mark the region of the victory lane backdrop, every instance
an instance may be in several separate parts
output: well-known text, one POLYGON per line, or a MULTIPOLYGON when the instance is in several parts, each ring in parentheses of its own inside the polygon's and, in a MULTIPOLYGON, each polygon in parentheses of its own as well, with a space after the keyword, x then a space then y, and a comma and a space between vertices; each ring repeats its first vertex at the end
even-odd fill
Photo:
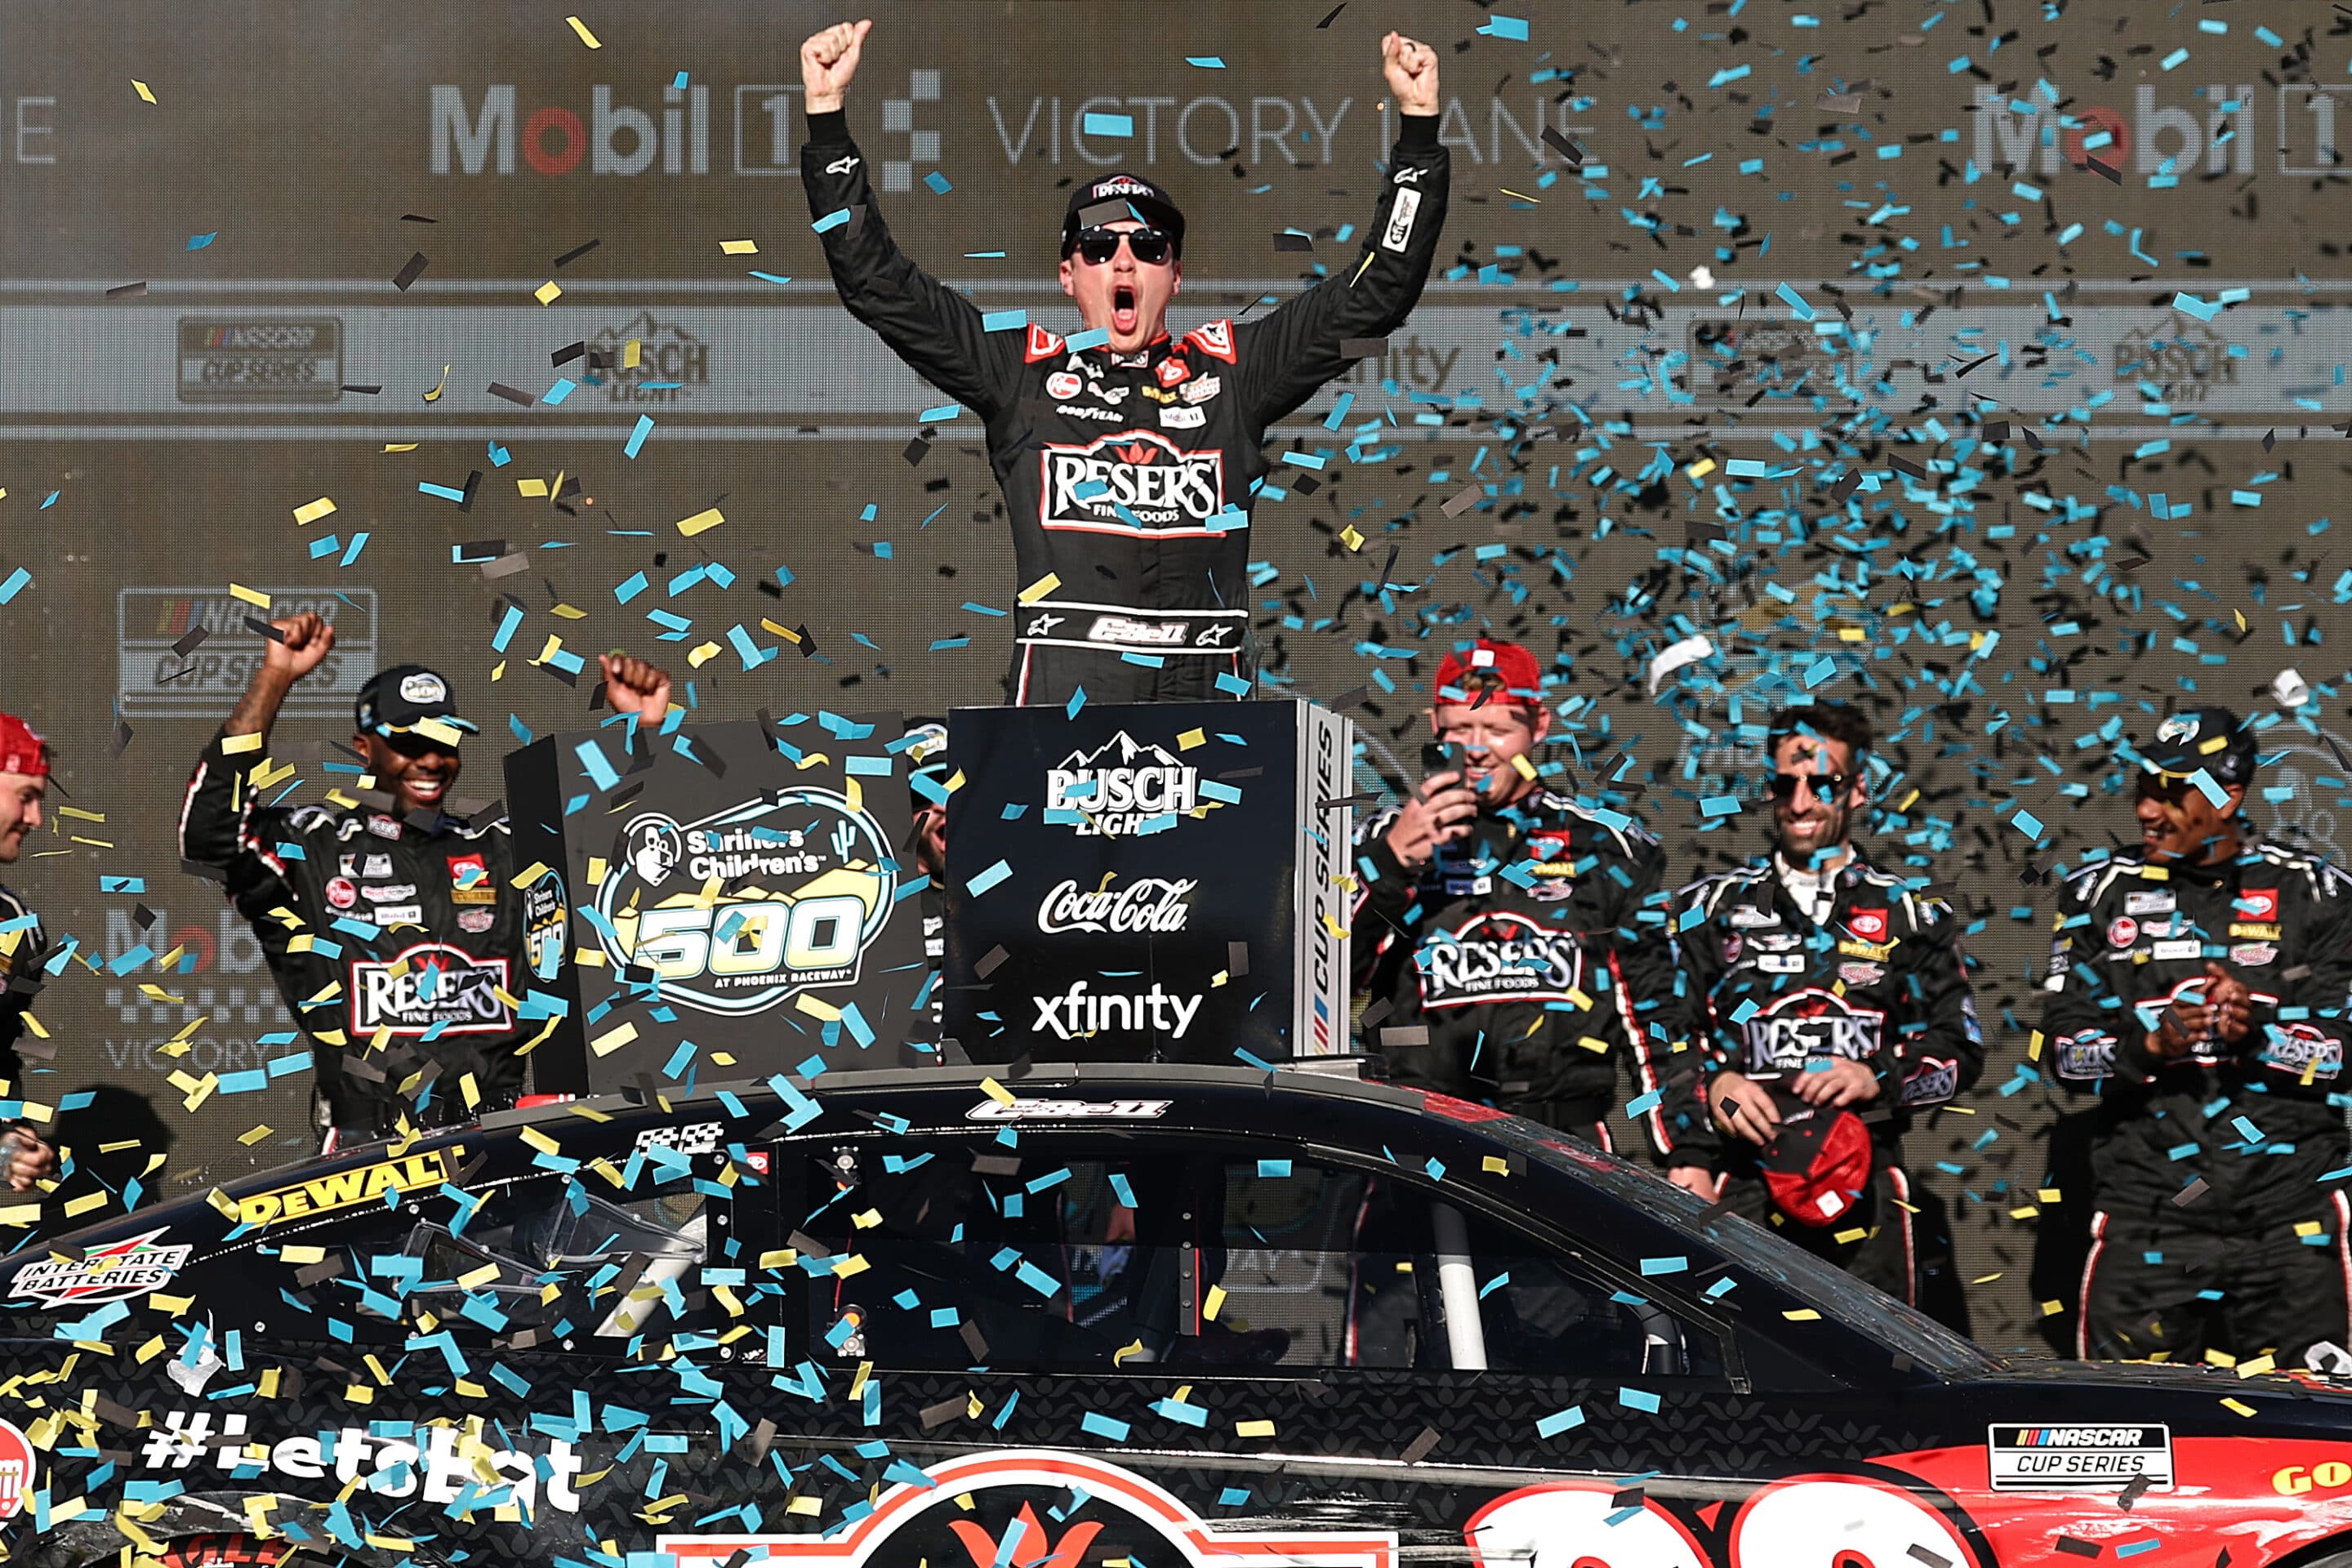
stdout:
MULTIPOLYGON (((1680 35, 1543 12, 1517 41, 1462 6, 1202 5, 1161 17, 1060 4, 882 5, 849 111, 905 248, 986 306, 1074 324, 1049 278, 1069 184, 1125 164, 1165 179, 1193 218, 1175 331, 1286 296, 1351 248, 1389 141, 1374 42, 1395 25, 1439 47, 1456 186, 1444 270, 1405 330, 1277 434, 1302 458, 1257 506, 1255 626, 1278 691, 1355 703, 1365 789, 1409 780, 1436 653, 1490 627, 1572 672, 1546 757, 1582 788, 1606 778, 1669 843, 1677 877, 1763 848, 1759 803, 1718 809, 1759 771, 1751 727, 1791 691, 1864 701, 1900 775, 1871 827, 1877 858, 1958 893, 1994 1047, 1983 1090, 1910 1139, 1926 1201, 1949 1209, 1980 1337, 2007 1347, 2063 1322, 2089 1180, 2044 1138, 2060 1104, 2027 1063, 2056 862, 2128 830, 2128 805, 2081 738, 2205 696, 2274 715, 2271 677, 2299 666, 2323 704, 2271 734, 2258 821, 2340 855, 2350 745, 2329 654, 2347 630, 2331 540, 2346 348, 2316 53, 2243 26, 2181 39, 2132 6, 2072 7, 2031 55, 1980 15, 1870 12, 1814 34, 1698 22, 1680 35), (1700 631, 1719 652, 1652 697, 1648 661, 1700 631), (2035 78, 2079 90, 2113 157, 2063 124, 2035 78)), ((670 663, 693 724, 799 710, 931 712, 996 699, 1017 584, 974 426, 887 358, 834 300, 797 186, 796 40, 836 15, 812 5, 713 5, 594 18, 604 47, 587 50, 554 7, 370 13, 287 3, 215 10, 196 31, 169 5, 16 5, 0 19, 0 189, 9 200, 0 467, 0 619, 24 647, 7 700, 59 746, 51 824, 9 876, 77 954, 36 1010, 52 1037, 31 1079, 82 1163, 135 1202, 308 1148, 308 1064, 247 932, 210 886, 178 875, 171 832, 185 773, 261 653, 242 616, 331 609, 344 647, 289 703, 271 749, 315 793, 369 669, 414 659, 446 672, 481 735, 457 792, 488 802, 500 748, 599 720, 558 656, 619 646, 670 663)))

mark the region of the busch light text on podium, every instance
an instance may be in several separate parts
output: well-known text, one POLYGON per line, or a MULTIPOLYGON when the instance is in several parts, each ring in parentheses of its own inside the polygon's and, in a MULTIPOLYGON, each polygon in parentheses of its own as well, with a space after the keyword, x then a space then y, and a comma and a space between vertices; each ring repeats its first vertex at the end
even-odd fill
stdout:
POLYGON ((969 709, 950 714, 950 753, 966 780, 949 803, 945 989, 946 1030, 976 1061, 1176 1060, 1230 1065, 1344 1053, 1348 1047, 1347 873, 1350 823, 1347 797, 1352 742, 1347 721, 1307 702, 1084 706, 1074 717, 1057 709, 969 709))

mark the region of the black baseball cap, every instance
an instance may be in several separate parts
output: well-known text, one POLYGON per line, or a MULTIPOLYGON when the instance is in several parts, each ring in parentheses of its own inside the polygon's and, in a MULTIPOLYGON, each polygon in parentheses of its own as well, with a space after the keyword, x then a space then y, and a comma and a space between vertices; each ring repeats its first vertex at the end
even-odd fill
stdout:
POLYGON ((946 722, 936 718, 909 720, 906 731, 908 742, 904 749, 909 763, 910 784, 917 779, 924 780, 930 789, 917 788, 918 806, 930 802, 935 794, 943 795, 950 772, 947 752, 948 732, 946 722))
POLYGON ((2168 715, 2159 722, 2151 740, 2138 750, 2144 759, 2166 774, 2187 778, 2203 768, 2220 785, 2246 784, 2253 774, 2258 749, 2255 738, 2236 713, 2223 707, 2200 707, 2168 715))
MULTIPOLYGON (((355 721, 361 731, 384 736, 413 733, 429 722, 467 733, 478 733, 478 726, 457 716, 448 681, 422 665, 405 664, 381 670, 363 685, 355 705, 355 721)), ((427 731, 427 739, 438 739, 427 731)))
POLYGON ((1065 259, 1072 253, 1080 229, 1133 218, 1171 234, 1175 254, 1181 258, 1185 227, 1183 216, 1168 192, 1153 181, 1120 172, 1074 188, 1071 194, 1062 230, 1061 249, 1065 259))

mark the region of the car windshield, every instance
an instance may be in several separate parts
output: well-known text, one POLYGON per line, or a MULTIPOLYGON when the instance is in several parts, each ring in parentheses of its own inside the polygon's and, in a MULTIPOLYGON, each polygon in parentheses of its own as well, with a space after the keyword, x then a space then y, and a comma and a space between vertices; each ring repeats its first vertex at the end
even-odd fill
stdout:
POLYGON ((1744 1218, 1716 1208, 1705 1199, 1596 1146, 1569 1143, 1538 1125, 1513 1119, 1487 1123, 1481 1130, 1522 1148, 1529 1155, 1664 1221, 1727 1260, 1811 1303, 1824 1314, 1874 1338, 1923 1367, 1951 1378, 1982 1373, 2000 1364, 1982 1349, 1925 1315, 1744 1218))

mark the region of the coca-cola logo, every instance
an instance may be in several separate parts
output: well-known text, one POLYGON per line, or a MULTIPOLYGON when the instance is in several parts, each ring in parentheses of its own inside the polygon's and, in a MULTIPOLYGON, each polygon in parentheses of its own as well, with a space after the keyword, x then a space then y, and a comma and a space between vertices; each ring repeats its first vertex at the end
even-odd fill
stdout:
POLYGON ((1115 875, 1095 889, 1082 889, 1075 879, 1064 879, 1046 895, 1039 908, 1036 923, 1041 933, 1056 934, 1078 931, 1107 934, 1171 934, 1184 931, 1191 909, 1190 898, 1199 885, 1195 879, 1141 878, 1118 888, 1109 885, 1115 875))
POLYGON ((1049 444, 1042 451, 1041 527, 1132 534, 1139 530, 1185 536, 1209 535, 1208 522, 1223 510, 1223 456, 1220 450, 1187 451, 1152 432, 1129 429, 1082 446, 1049 444))

